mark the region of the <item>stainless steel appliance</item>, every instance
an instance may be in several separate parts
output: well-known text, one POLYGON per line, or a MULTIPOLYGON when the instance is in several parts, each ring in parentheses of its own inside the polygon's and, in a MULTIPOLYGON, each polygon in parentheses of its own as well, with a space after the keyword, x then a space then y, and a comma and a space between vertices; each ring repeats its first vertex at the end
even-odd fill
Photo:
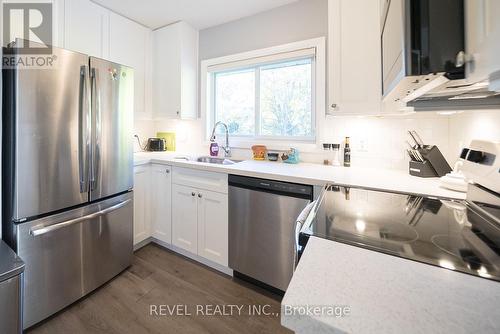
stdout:
MULTIPOLYGON (((124 66, 82 54, 54 47, 52 52, 56 61, 53 68, 25 69, 21 67, 3 69, 2 215, 3 221, 3 237, 26 263, 25 282, 24 328, 29 327, 75 301, 113 277, 130 265, 133 248, 132 235, 133 221, 133 149, 132 145, 133 109, 133 69, 124 66)), ((16 53, 15 48, 8 51, 16 53)))
POLYGON ((147 143, 146 150, 149 151, 166 151, 167 148, 166 145, 165 139, 161 138, 149 138, 147 143))
POLYGON ((4 242, 0 240, 0 333, 11 334, 22 333, 23 279, 24 263, 4 242))
MULTIPOLYGON (((463 0, 389 0, 385 3, 382 25, 381 43, 382 47, 382 71, 384 100, 394 102, 413 107, 415 111, 497 108, 500 103, 500 94, 488 84, 491 80, 487 78, 480 82, 469 82, 465 80, 466 66, 470 65, 465 54, 465 9, 463 0)), ((480 7, 479 3, 475 4, 471 2, 469 8, 480 7)))
POLYGON ((233 269, 236 276, 254 279, 271 287, 282 291, 286 290, 293 274, 294 262, 294 247, 295 219, 304 208, 311 202, 313 195, 313 190, 312 186, 230 175, 229 180, 229 267, 233 269))
POLYGON ((465 201, 411 194, 407 194, 334 185, 326 186, 304 223, 299 235, 299 253, 305 248, 307 252, 308 237, 314 236, 348 244, 477 276, 489 279, 500 281, 500 143, 491 143, 476 141, 461 155, 464 165, 463 169, 471 183, 465 201))

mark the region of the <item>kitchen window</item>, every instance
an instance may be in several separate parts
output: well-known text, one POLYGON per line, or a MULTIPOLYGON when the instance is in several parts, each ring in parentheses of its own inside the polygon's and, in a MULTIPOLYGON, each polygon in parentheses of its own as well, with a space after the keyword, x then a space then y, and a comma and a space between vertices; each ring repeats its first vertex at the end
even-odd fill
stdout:
MULTIPOLYGON (((264 50, 251 54, 246 54, 215 60, 210 64, 202 62, 202 88, 206 90, 206 99, 202 99, 202 110, 206 110, 207 131, 208 135, 216 122, 221 121, 227 124, 233 142, 255 141, 256 138, 261 142, 272 141, 312 143, 316 141, 316 111, 318 104, 318 96, 324 99, 324 75, 319 75, 322 79, 322 93, 318 94, 318 47, 304 47, 284 52, 277 50, 264 50), (207 81, 203 81, 204 75, 207 81)), ((217 131, 222 135, 223 128, 219 127, 217 131)))

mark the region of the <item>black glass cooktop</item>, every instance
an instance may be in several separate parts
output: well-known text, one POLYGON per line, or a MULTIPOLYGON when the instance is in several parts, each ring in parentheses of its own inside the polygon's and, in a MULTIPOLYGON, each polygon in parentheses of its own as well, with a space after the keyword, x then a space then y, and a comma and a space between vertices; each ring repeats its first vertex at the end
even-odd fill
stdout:
POLYGON ((316 211, 309 229, 305 234, 312 235, 374 250, 490 279, 500 281, 500 225, 477 210, 464 201, 456 201, 353 188, 332 186, 328 188, 316 211))

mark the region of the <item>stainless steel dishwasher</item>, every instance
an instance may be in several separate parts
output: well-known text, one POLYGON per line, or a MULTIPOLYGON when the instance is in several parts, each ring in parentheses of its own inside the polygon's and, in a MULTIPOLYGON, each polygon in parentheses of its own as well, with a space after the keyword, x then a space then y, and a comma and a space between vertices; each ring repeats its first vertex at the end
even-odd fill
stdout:
POLYGON ((313 199, 313 186, 282 182, 263 179, 229 175, 229 267, 233 269, 235 276, 254 280, 281 291, 285 291, 291 279, 294 267, 295 229, 297 217, 313 199))

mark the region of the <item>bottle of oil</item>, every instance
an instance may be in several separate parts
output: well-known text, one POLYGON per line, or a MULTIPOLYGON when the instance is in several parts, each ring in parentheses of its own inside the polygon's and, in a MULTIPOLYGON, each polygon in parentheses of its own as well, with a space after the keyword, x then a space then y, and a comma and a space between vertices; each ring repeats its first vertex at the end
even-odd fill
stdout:
POLYGON ((350 142, 349 144, 350 137, 346 137, 345 139, 344 154, 344 167, 350 167, 351 165, 351 155, 350 142))

